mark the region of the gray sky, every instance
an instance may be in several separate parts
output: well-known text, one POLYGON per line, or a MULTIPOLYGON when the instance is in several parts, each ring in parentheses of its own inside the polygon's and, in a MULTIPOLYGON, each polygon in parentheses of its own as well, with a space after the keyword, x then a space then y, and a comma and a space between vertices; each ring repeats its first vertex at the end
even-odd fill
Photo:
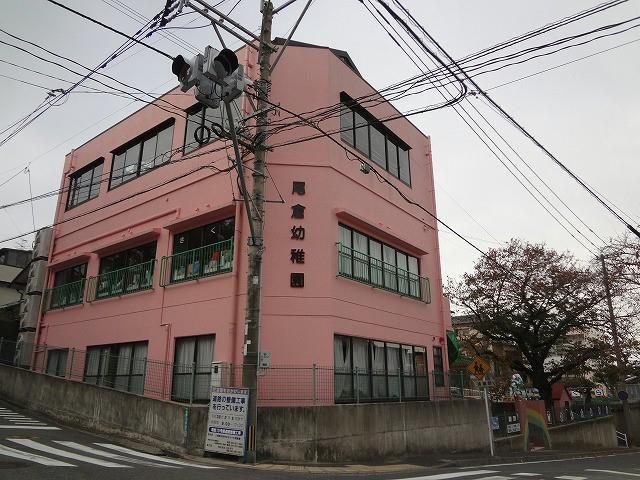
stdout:
MULTIPOLYGON (((637 156, 640 149, 640 97, 637 92, 640 69, 640 41, 488 92, 565 164, 639 223, 640 203, 634 191, 640 169, 637 156)), ((585 260, 592 255, 545 212, 467 127, 451 107, 411 117, 432 140, 439 217, 483 249, 498 246, 497 242, 519 237, 570 252, 585 260)), ((144 105, 104 94, 74 93, 0 148, 0 185, 30 163, 33 195, 59 188, 64 154, 144 105)), ((485 2, 404 0, 404 5, 455 59, 595 5, 596 1, 544 0, 536 2, 491 1, 485 2)), ((315 0, 294 37, 300 41, 326 45, 348 51, 363 76, 377 89, 420 73, 357 0, 315 0)), ((92 67, 122 43, 122 38, 42 0, 4 2, 0 28, 92 67)), ((624 227, 527 140, 480 99, 471 97, 464 108, 481 110, 491 124, 592 230, 605 240, 624 231, 624 227)), ((164 92, 175 84, 168 59, 138 45, 113 62, 105 72, 147 92, 164 92)), ((481 87, 485 89, 640 38, 640 28, 476 78, 481 87)), ((161 0, 61 0, 66 4, 130 34, 141 26, 122 13, 124 3, 149 19, 165 5, 161 0)), ((46 90, 0 77, 0 131, 32 110, 45 99, 46 90)), ((640 0, 634 0, 525 43, 529 47, 640 15, 640 0)), ((442 228, 440 241, 444 276, 457 276, 470 269, 479 254, 442 228)), ((29 204, 0 211, 0 240, 32 230, 31 208, 29 204)), ((75 81, 79 77, 0 43, 0 59, 75 81)), ((29 197, 28 175, 23 172, 0 188, 0 205, 29 197)), ((0 73, 51 88, 63 88, 69 85, 0 62, 0 73)), ((241 0, 231 17, 254 30, 260 23, 257 0, 241 0)), ((194 46, 217 45, 212 28, 169 30, 194 46)), ((285 36, 305 3, 300 0, 274 18, 274 36, 285 36)), ((36 228, 53 222, 55 198, 34 202, 36 228)), ((441 101, 434 92, 411 97, 396 104, 402 111, 441 101)), ((191 53, 157 34, 146 40, 171 55, 191 53)), ((603 243, 546 192, 566 216, 599 247, 603 243)), ((197 26, 206 23, 196 14, 176 19, 170 26, 197 26)), ((36 50, 0 32, 0 40, 36 50)), ((533 178, 516 156, 509 152, 515 164, 533 178)), ((227 12, 237 0, 227 0, 219 7, 227 12)), ((590 249, 596 249, 574 232, 590 249)), ((15 240, 1 246, 16 246, 15 240)))

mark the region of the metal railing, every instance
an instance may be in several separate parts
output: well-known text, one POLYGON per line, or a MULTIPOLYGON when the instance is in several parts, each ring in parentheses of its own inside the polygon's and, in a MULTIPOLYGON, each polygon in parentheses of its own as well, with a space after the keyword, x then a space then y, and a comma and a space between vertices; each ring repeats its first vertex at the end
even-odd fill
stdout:
POLYGON ((154 259, 143 263, 105 273, 99 275, 88 279, 86 301, 91 302, 95 300, 128 294, 144 290, 152 289, 153 283, 153 276, 156 260, 154 259))
POLYGON ((229 272, 232 270, 233 258, 233 237, 231 239, 168 256, 162 256, 160 270, 160 286, 164 287, 168 285, 197 279, 229 272))
POLYGON ((85 282, 85 278, 77 281, 45 290, 44 295, 44 311, 63 308, 69 306, 81 304, 83 301, 85 282))
POLYGON ((465 370, 457 370, 455 371, 432 371, 430 375, 431 379, 430 389, 431 393, 431 399, 435 400, 468 399, 478 399, 482 398, 482 391, 478 388, 476 380, 465 370))
POLYGON ((429 278, 421 276, 357 251, 338 242, 337 246, 338 254, 338 275, 361 282, 376 288, 387 290, 405 296, 418 299, 426 303, 431 303, 431 291, 429 278))
MULTIPOLYGON (((248 368, 255 372, 256 365, 235 365, 223 363, 214 366, 207 364, 163 362, 140 356, 113 355, 103 347, 91 348, 87 350, 41 344, 37 345, 15 342, 0 338, 0 363, 28 369, 40 373, 107 388, 115 389, 149 397, 185 403, 207 403, 212 379, 220 386, 241 387, 244 370, 248 368)), ((345 372, 330 366, 314 365, 308 366, 277 365, 257 369, 258 381, 258 403, 262 406, 307 406, 346 403, 407 402, 422 400, 454 400, 462 398, 475 398, 471 389, 463 388, 459 395, 454 388, 446 394, 435 391, 429 383, 430 376, 413 372, 393 372, 389 374, 374 371, 371 375, 359 371, 345 372)), ((470 380, 462 379, 462 384, 466 385, 470 380)), ((444 373, 445 378, 449 378, 449 372, 444 373)), ((452 377, 461 378, 457 372, 452 377)))
POLYGON ((624 448, 629 448, 628 437, 626 433, 620 432, 616 430, 616 437, 618 441, 619 445, 622 444, 626 447, 624 448))
POLYGON ((606 416, 612 415, 612 410, 608 402, 602 402, 601 403, 585 404, 575 404, 565 407, 546 408, 546 412, 548 425, 552 426, 578 422, 606 416))

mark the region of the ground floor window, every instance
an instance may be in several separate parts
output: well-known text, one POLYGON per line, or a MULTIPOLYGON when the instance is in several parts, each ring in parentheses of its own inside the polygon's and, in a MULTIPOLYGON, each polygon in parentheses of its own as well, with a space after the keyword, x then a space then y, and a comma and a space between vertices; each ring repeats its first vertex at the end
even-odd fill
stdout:
POLYGON ((391 401, 425 399, 429 397, 428 388, 426 349, 422 347, 389 342, 336 335, 334 339, 334 397, 336 402, 345 403, 376 401, 391 401))
POLYGON ((68 349, 57 349, 53 350, 49 350, 47 353, 47 363, 46 372, 47 374, 61 377, 65 376, 67 361, 68 349))
POLYGON ((433 349, 433 365, 434 385, 437 387, 445 387, 445 379, 443 357, 443 352, 442 347, 434 346, 433 349))
POLYGON ((211 335, 177 338, 175 342, 175 348, 172 389, 172 400, 184 402, 208 402, 211 372, 211 366, 213 359, 215 336, 211 335))
POLYGON ((148 346, 148 342, 127 343, 88 347, 86 353, 84 382, 99 385, 139 394, 144 394, 144 388, 148 346))

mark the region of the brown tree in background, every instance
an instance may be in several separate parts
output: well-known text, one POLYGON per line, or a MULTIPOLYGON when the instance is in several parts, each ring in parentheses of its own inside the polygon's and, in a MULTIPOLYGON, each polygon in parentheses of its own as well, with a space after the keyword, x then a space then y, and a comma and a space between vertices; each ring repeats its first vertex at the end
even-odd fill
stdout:
POLYGON ((604 344, 589 341, 594 328, 602 327, 602 320, 598 308, 605 298, 598 272, 587 266, 581 265, 570 253, 559 253, 541 244, 532 244, 519 240, 512 240, 504 247, 491 250, 476 263, 472 272, 467 274, 450 288, 452 300, 473 315, 473 328, 491 342, 518 351, 521 355, 510 358, 511 368, 529 378, 547 402, 551 402, 551 386, 565 375, 583 370, 588 361, 599 355, 604 344))

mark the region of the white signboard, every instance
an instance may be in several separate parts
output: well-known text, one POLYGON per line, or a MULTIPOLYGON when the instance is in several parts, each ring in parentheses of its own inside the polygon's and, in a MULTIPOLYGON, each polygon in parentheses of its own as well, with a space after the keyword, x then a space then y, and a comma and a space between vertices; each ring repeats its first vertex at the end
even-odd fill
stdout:
POLYGON ((220 453, 237 456, 244 456, 247 427, 247 421, 249 389, 241 388, 212 387, 210 400, 208 422, 205 443, 205 451, 220 453))
POLYGON ((507 433, 515 433, 520 432, 520 424, 518 423, 514 423, 516 424, 508 424, 507 427, 507 433))

